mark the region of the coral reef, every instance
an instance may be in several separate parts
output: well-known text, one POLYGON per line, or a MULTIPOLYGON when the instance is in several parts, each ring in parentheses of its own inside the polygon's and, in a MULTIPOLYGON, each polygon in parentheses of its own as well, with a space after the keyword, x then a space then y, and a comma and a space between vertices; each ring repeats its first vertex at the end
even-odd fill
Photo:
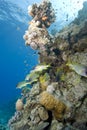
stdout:
POLYGON ((29 6, 28 9, 29 14, 33 17, 33 20, 28 24, 30 24, 28 29, 25 33, 24 38, 26 40, 25 44, 28 45, 32 46, 30 47, 36 50, 39 49, 43 51, 46 50, 46 46, 51 43, 52 43, 52 39, 48 32, 46 28, 50 26, 52 22, 53 23, 55 20, 55 13, 53 9, 52 8, 51 2, 47 1, 44 0, 41 4, 37 5, 39 4, 33 4, 33 6, 29 6))
POLYGON ((49 33, 48 35, 48 31, 44 28, 38 28, 35 24, 37 23, 34 22, 33 21, 29 27, 28 32, 27 30, 24 36, 25 41, 26 39, 26 43, 24 44, 29 45, 32 47, 32 48, 36 50, 37 49, 42 48, 44 51, 45 48, 43 47, 50 43, 50 38, 51 40, 49 33))
POLYGON ((42 3, 38 4, 33 4, 33 6, 29 6, 28 9, 29 16, 30 14, 32 16, 34 21, 35 21, 37 26, 42 27, 44 27, 45 25, 46 28, 50 26, 52 22, 53 23, 55 20, 55 13, 50 2, 48 0, 44 0, 42 3))
POLYGON ((78 25, 79 24, 83 21, 87 19, 87 14, 86 16, 87 8, 87 2, 86 0, 83 4, 83 9, 78 12, 78 17, 72 22, 78 25))
MULTIPOLYGON (((54 22, 55 18, 55 14, 53 10, 49 1, 43 0, 42 3, 33 5, 28 7, 28 12, 33 18, 30 24, 28 29, 25 33, 24 37, 25 41, 25 44, 36 50, 38 50, 39 54, 39 60, 40 64, 35 67, 30 73, 26 75, 24 83, 22 81, 20 87, 22 91, 22 95, 20 99, 23 101, 23 108, 16 112, 13 117, 9 121, 9 126, 11 130, 87 130, 87 13, 83 20, 82 15, 85 10, 85 6, 79 13, 78 19, 81 19, 78 25, 76 22, 76 19, 70 24, 59 32, 54 36, 51 36, 46 29, 54 22), (32 85, 30 89, 28 85, 32 85)), ((84 5, 86 4, 87 2, 85 2, 84 5)))
POLYGON ((13 115, 12 118, 9 120, 8 125, 10 129, 10 125, 11 126, 11 128, 14 123, 18 123, 16 122, 20 120, 22 116, 22 112, 20 111, 18 111, 14 113, 14 117, 13 115))

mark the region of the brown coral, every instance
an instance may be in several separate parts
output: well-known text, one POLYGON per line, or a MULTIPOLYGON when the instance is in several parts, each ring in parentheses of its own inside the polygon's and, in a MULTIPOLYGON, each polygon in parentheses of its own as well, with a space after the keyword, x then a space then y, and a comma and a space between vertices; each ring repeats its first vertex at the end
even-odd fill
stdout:
POLYGON ((54 108, 55 103, 55 99, 54 96, 45 91, 41 93, 40 96, 40 100, 39 100, 41 105, 42 105, 48 110, 53 110, 54 108))
POLYGON ((45 27, 49 27, 51 24, 52 23, 55 21, 55 13, 52 7, 52 5, 50 1, 48 1, 44 0, 42 3, 37 5, 36 3, 31 6, 29 4, 28 11, 29 15, 31 15, 35 21, 40 21, 41 23, 40 27, 42 27, 44 24, 45 27))
POLYGON ((62 120, 63 118, 63 116, 66 110, 66 106, 63 102, 59 101, 56 100, 55 105, 55 109, 53 111, 54 117, 59 120, 62 120))
POLYGON ((47 110, 51 110, 52 111, 55 118, 59 120, 63 119, 63 114, 64 114, 66 109, 66 105, 64 103, 57 99, 51 94, 50 94, 46 91, 42 92, 40 95, 40 99, 39 100, 40 104, 44 106, 47 110))

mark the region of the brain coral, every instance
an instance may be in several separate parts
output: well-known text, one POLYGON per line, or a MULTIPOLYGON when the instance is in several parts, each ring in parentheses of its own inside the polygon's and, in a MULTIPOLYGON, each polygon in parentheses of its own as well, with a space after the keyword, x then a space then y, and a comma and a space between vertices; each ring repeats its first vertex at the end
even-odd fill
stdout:
POLYGON ((52 111, 55 118, 59 120, 61 120, 62 119, 64 114, 66 110, 66 105, 61 101, 57 99, 51 94, 46 91, 42 92, 40 95, 40 99, 39 100, 40 104, 44 106, 47 110, 51 110, 52 111))
POLYGON ((48 110, 53 110, 54 109, 55 101, 56 101, 53 95, 49 94, 49 93, 45 91, 43 92, 42 92, 40 96, 40 100, 39 100, 41 104, 41 105, 46 106, 44 107, 48 110))

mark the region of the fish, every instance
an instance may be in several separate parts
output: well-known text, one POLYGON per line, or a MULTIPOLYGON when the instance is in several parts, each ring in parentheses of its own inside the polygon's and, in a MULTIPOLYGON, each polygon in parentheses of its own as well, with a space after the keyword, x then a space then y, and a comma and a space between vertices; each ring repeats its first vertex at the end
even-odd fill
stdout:
POLYGON ((40 72, 44 70, 46 70, 51 66, 49 65, 37 65, 34 70, 31 71, 34 72, 32 71, 36 72, 40 72))
POLYGON ((30 82, 22 81, 23 82, 19 82, 16 87, 17 88, 22 89, 22 88, 27 86, 29 84, 30 86, 30 82))
POLYGON ((66 65, 70 67, 70 69, 74 70, 75 72, 81 76, 87 77, 87 66, 82 64, 76 63, 67 63, 66 65))
POLYGON ((34 80, 39 78, 39 74, 37 73, 30 73, 26 75, 25 80, 28 81, 34 80))
POLYGON ((30 81, 30 85, 32 85, 37 82, 38 82, 38 79, 33 79, 35 80, 30 81))
POLYGON ((20 29, 20 27, 17 27, 17 31, 21 30, 20 29))
POLYGON ((25 79, 27 82, 30 78, 30 74, 27 74, 25 78, 25 79))

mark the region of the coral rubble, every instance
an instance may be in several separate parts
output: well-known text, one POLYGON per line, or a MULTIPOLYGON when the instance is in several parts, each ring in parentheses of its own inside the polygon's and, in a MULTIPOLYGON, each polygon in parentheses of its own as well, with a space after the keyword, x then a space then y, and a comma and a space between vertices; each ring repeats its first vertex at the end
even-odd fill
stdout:
MULTIPOLYGON (((27 89, 29 88, 28 84, 22 88, 22 96, 20 100, 23 102, 17 102, 16 105, 16 112, 12 118, 13 119, 10 119, 8 124, 11 130, 87 130, 87 17, 85 17, 84 21, 80 21, 80 23, 76 25, 76 20, 66 27, 64 28, 54 36, 53 37, 48 33, 47 29, 55 19, 55 15, 54 11, 51 6, 51 4, 49 1, 43 0, 41 4, 35 4, 33 5, 28 7, 28 12, 33 18, 33 19, 30 23, 28 30, 26 31, 24 36, 25 42, 25 44, 30 46, 32 48, 39 51, 39 58, 40 64, 33 69, 26 77, 24 82, 22 83, 29 82, 32 87, 31 89, 27 89), (73 69, 69 69, 71 68, 66 64, 72 65, 76 68, 73 69), (85 67, 85 76, 83 75, 84 65, 85 67)), ((79 13, 79 17, 77 18, 80 18, 81 11, 79 13)), ((86 4, 87 6, 87 2, 85 2, 84 5, 86 4)), ((84 9, 84 7, 83 6, 82 13, 84 9)))

